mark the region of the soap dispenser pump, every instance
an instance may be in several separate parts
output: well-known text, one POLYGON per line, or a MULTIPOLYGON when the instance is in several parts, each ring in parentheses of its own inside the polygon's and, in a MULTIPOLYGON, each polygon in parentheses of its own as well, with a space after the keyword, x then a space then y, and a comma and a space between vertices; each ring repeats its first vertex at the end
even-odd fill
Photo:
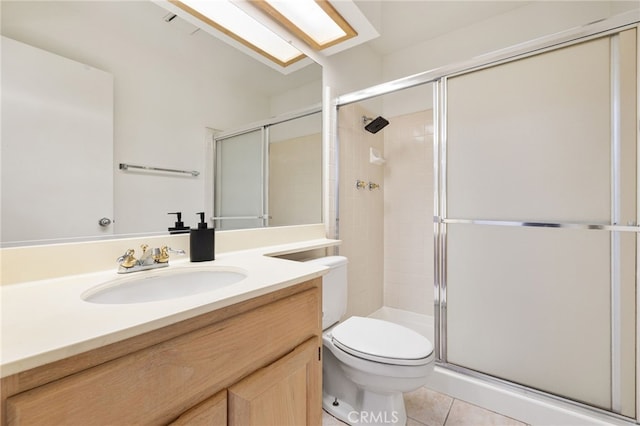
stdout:
POLYGON ((193 228, 190 231, 190 260, 193 262, 210 261, 215 259, 215 228, 209 228, 204 218, 205 214, 204 212, 199 212, 200 220, 197 229, 193 228))
POLYGON ((177 216, 176 221, 173 227, 169 227, 168 230, 170 234, 173 234, 186 233, 190 231, 189 227, 184 225, 184 222, 182 222, 182 212, 175 212, 171 213, 167 213, 170 215, 175 215, 177 216))

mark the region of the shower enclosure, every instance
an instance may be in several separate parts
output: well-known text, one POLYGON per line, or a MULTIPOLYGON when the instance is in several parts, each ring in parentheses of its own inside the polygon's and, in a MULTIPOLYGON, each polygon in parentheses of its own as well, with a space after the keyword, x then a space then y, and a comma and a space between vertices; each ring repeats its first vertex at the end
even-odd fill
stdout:
POLYGON ((339 97, 338 107, 429 83, 435 83, 434 98, 434 208, 434 311, 436 358, 446 385, 452 371, 512 394, 574 407, 627 420, 640 418, 638 407, 638 240, 639 224, 638 151, 638 16, 627 14, 506 49, 465 63, 437 69, 339 97))
POLYGON ((499 63, 442 77, 438 84, 440 120, 439 185, 437 216, 439 355, 440 361, 471 374, 482 374, 628 417, 636 418, 636 286, 638 218, 637 203, 637 28, 611 32, 514 57, 499 63))

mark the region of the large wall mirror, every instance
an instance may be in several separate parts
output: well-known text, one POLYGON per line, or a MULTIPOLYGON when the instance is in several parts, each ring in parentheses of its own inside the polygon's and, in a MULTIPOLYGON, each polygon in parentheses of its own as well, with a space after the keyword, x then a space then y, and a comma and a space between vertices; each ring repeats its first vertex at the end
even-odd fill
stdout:
MULTIPOLYGON (((167 213, 179 211, 186 226, 196 226, 197 212, 204 211, 212 219, 216 214, 209 202, 214 157, 212 135, 321 104, 322 70, 315 62, 286 75, 261 63, 172 14, 150 1, 104 2, 100 1, 0 1, 2 45, 2 246, 20 245, 166 232, 176 219, 167 213), (14 51, 6 46, 30 48, 51 55, 64 69, 75 66, 76 76, 55 79, 51 66, 29 61, 21 71, 15 67, 5 73, 6 57, 14 51), (33 108, 41 121, 16 119, 16 105, 33 108), (20 90, 3 90, 11 81, 7 75, 22 81, 20 90), (78 108, 74 99, 88 97, 82 101, 96 108, 78 108), (105 185, 89 183, 102 176, 105 185), (120 168, 121 163, 147 168, 120 168), (72 139, 66 131, 76 131, 72 139)), ((267 226, 321 222, 321 185, 315 185, 307 207, 316 209, 304 218, 273 220, 267 226)), ((285 135, 287 126, 272 125, 272 133, 285 145, 301 134, 285 135)), ((321 171, 321 155, 316 160, 321 171)), ((273 184, 263 180, 262 187, 273 184)), ((19 52, 18 58, 30 56, 19 52)))

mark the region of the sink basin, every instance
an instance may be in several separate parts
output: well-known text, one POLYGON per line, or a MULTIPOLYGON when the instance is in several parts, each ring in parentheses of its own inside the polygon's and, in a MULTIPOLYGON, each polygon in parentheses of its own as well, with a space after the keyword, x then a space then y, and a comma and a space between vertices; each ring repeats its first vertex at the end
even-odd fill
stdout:
POLYGON ((127 304, 158 301, 178 298, 216 290, 239 282, 246 278, 246 274, 241 272, 226 270, 193 270, 187 271, 158 273, 133 277, 123 278, 104 283, 90 289, 80 297, 87 302, 103 304, 127 304))

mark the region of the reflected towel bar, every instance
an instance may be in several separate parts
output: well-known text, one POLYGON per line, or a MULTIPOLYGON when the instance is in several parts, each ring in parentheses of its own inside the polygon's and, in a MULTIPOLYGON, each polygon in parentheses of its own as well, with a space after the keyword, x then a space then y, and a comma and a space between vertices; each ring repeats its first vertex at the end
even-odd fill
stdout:
POLYGON ((238 220, 248 220, 263 219, 267 216, 221 216, 219 217, 211 217, 212 220, 231 220, 229 219, 238 220))
POLYGON ((134 165, 130 164, 120 163, 118 168, 121 170, 127 170, 131 168, 147 170, 153 171, 168 172, 186 174, 193 176, 197 176, 201 173, 197 171, 189 171, 173 169, 161 168, 146 166, 134 165))

